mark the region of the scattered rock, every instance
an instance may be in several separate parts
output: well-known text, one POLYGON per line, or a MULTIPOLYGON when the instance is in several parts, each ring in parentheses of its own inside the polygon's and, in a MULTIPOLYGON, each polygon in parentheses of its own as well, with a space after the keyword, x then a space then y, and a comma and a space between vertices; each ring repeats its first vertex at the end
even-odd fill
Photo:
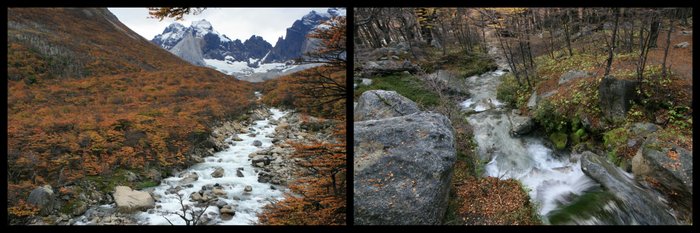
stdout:
POLYGON ((156 183, 160 183, 162 179, 162 173, 157 169, 152 168, 146 171, 148 172, 145 173, 145 177, 149 180, 155 181, 156 183))
POLYGON ((219 167, 218 166, 212 174, 211 172, 211 176, 215 178, 220 178, 224 176, 225 172, 223 168, 219 167))
POLYGON ((155 207, 155 202, 149 193, 140 191, 136 191, 127 186, 117 186, 113 195, 118 209, 121 212, 127 213, 138 210, 144 210, 155 207))
POLYGON ((630 129, 630 133, 637 136, 641 137, 645 137, 650 134, 660 129, 660 127, 659 126, 652 123, 644 122, 637 122, 639 123, 634 123, 630 129))
POLYGON ((576 70, 570 70, 562 75, 559 80, 558 84, 561 85, 571 81, 572 80, 576 79, 589 77, 592 75, 588 73, 588 72, 576 70))
POLYGON ((442 114, 421 112, 408 115, 375 120, 355 122, 354 146, 355 150, 354 168, 355 212, 355 224, 362 225, 386 224, 390 225, 441 224, 446 210, 450 184, 455 157, 453 130, 449 119, 442 114))
POLYGON ((87 211, 88 207, 88 204, 82 201, 78 201, 74 203, 73 210, 72 212, 73 216, 79 216, 83 214, 87 211))
POLYGON ((222 208, 228 204, 226 201, 219 199, 215 204, 217 207, 221 209, 222 208))
POLYGON ((253 146, 259 147, 262 146, 262 142, 258 140, 254 140, 256 141, 253 141, 253 146))
POLYGON ((49 215, 52 211, 55 203, 54 197, 54 193, 50 185, 45 185, 42 187, 38 187, 33 190, 29 195, 27 202, 38 207, 39 209, 39 214, 43 216, 49 215))
POLYGON ((227 194, 227 193, 224 189, 220 187, 217 187, 212 190, 212 193, 217 196, 226 196, 227 194))
POLYGON ((198 177, 197 173, 192 172, 192 173, 187 174, 183 179, 178 182, 181 184, 188 184, 198 180, 199 176, 198 177))
POLYGON ((243 141, 243 139, 242 139, 237 135, 233 135, 231 139, 233 141, 243 141))
POLYGON ((253 188, 252 190, 252 186, 248 185, 246 185, 244 189, 245 192, 252 192, 253 188))
POLYGON ((686 48, 690 45, 689 44, 688 42, 682 42, 680 43, 679 43, 675 45, 674 44, 674 48, 686 48))
POLYGON ((126 171, 125 178, 126 176, 127 181, 132 182, 139 180, 139 177, 134 173, 130 171, 126 171))
POLYGON ((230 220, 235 214, 235 212, 232 206, 228 205, 226 205, 219 209, 219 211, 221 215, 222 220, 230 220))
POLYGON ((354 121, 361 121, 379 119, 406 115, 420 111, 416 103, 407 98, 400 95, 394 91, 374 90, 363 92, 358 101, 358 105, 354 112, 354 121))
POLYGON ((244 174, 242 173, 242 169, 237 169, 236 174, 237 177, 244 177, 244 174))

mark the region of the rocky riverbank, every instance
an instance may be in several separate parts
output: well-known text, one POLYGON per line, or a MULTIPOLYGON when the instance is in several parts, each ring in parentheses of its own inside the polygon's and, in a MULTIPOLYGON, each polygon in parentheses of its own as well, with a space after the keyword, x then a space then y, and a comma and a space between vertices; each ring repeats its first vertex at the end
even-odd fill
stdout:
MULTIPOLYGON (((201 191, 184 194, 189 195, 188 202, 199 207, 210 206, 207 211, 216 213, 203 215, 201 224, 215 224, 228 220, 235 216, 238 206, 236 202, 244 202, 252 197, 243 196, 236 199, 237 189, 241 189, 240 194, 254 194, 263 190, 278 193, 272 196, 281 198, 286 190, 286 186, 296 179, 298 159, 292 158, 295 143, 310 144, 312 139, 324 141, 330 137, 329 129, 332 123, 326 120, 305 116, 292 112, 282 115, 272 116, 279 113, 264 106, 249 112, 238 120, 224 122, 213 128, 205 146, 197 148, 187 157, 189 168, 211 163, 226 163, 226 157, 216 156, 242 143, 248 143, 247 147, 251 152, 241 155, 242 161, 251 167, 244 170, 242 166, 230 169, 219 166, 212 166, 211 171, 201 172, 191 172, 184 168, 167 171, 151 169, 141 172, 119 172, 125 179, 113 182, 111 187, 105 189, 104 184, 87 179, 66 187, 55 189, 49 186, 39 187, 33 192, 30 199, 41 207, 42 216, 32 219, 28 224, 41 225, 71 225, 78 224, 101 225, 115 225, 148 224, 138 214, 154 213, 160 208, 164 208, 163 200, 169 194, 157 192, 158 187, 146 188, 139 188, 132 184, 141 181, 155 182, 164 185, 171 185, 170 194, 182 192, 195 188, 201 191), (227 177, 235 177, 268 186, 224 184, 227 177), (199 183, 206 179, 223 179, 221 183, 203 185, 199 183), (179 180, 173 185, 172 179, 179 180), (233 201, 220 201, 227 198, 233 201), (258 137, 262 140, 252 140, 258 137)), ((248 219, 256 219, 254 211, 247 211, 248 219)))

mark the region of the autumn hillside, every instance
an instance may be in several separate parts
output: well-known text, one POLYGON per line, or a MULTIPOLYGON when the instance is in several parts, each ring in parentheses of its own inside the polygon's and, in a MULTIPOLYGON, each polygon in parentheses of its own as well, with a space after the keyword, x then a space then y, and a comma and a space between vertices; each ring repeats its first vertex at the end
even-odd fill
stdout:
POLYGON ((120 183, 141 187, 156 185, 158 180, 174 168, 187 166, 190 154, 202 153, 213 146, 208 141, 209 130, 219 119, 237 117, 254 105, 253 86, 211 69, 193 66, 144 39, 121 23, 106 9, 64 9, 42 8, 25 9, 11 8, 8 12, 8 204, 11 214, 16 220, 32 211, 22 203, 32 188, 47 184, 67 195, 75 197, 93 191, 103 192, 83 203, 84 199, 69 199, 57 205, 61 212, 70 213, 77 207, 104 201, 100 196, 120 183), (149 179, 137 181, 127 181, 121 176, 129 171, 149 179))

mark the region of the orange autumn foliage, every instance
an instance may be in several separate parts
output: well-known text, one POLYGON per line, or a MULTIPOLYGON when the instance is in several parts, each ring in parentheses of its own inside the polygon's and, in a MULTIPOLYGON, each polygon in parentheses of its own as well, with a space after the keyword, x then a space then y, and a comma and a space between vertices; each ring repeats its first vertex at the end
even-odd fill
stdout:
POLYGON ((32 8, 9 8, 8 13, 8 143, 7 151, 8 171, 8 205, 18 204, 34 186, 48 184, 58 188, 90 176, 110 177, 115 169, 129 169, 142 171, 152 168, 166 171, 187 164, 187 157, 197 148, 212 148, 206 141, 213 124, 222 119, 234 117, 244 113, 255 105, 252 85, 208 68, 193 66, 151 43, 130 30, 104 9, 32 8))
POLYGON ((260 216, 260 223, 274 225, 344 225, 346 220, 346 169, 345 122, 337 124, 334 134, 338 143, 323 143, 319 142, 310 144, 294 144, 295 151, 294 158, 299 158, 298 165, 303 168, 299 177, 290 187, 293 194, 287 194, 283 200, 264 207, 264 212, 260 216))
POLYGON ((287 194, 284 200, 267 205, 259 216, 259 223, 274 225, 345 225, 347 208, 346 201, 347 186, 346 179, 346 107, 346 70, 345 61, 342 55, 345 51, 345 18, 341 17, 326 23, 330 25, 328 30, 318 30, 309 37, 320 39, 322 45, 319 50, 309 54, 312 62, 322 62, 327 65, 303 71, 274 80, 263 83, 263 103, 274 106, 286 106, 297 110, 302 113, 302 124, 309 120, 303 114, 330 119, 336 122, 331 133, 332 139, 324 141, 316 141, 306 144, 294 144, 296 163, 301 169, 297 179, 290 186, 291 194, 287 194))

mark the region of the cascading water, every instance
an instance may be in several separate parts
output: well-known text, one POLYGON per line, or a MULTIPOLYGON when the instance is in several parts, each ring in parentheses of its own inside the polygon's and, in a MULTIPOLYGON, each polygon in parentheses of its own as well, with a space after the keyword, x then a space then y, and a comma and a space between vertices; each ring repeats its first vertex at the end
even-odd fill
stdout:
POLYGON ((507 66, 496 47, 491 46, 489 52, 491 56, 497 58, 498 70, 470 77, 466 81, 471 97, 459 104, 463 111, 471 114, 467 120, 472 127, 479 157, 483 161, 489 161, 484 168, 484 175, 504 179, 511 178, 519 180, 528 191, 531 199, 536 204, 538 213, 545 224, 674 224, 674 218, 658 195, 648 192, 635 183, 631 174, 611 165, 606 171, 611 180, 606 189, 583 172, 580 154, 555 153, 543 143, 543 138, 531 136, 518 138, 511 136, 511 111, 496 99, 496 91, 507 66))
MULTIPOLYGON (((196 205, 190 199, 190 194, 198 191, 204 186, 219 184, 227 194, 219 199, 235 206, 235 214, 231 220, 218 219, 216 225, 236 225, 253 224, 257 222, 257 215, 263 206, 274 200, 280 200, 283 196, 283 192, 267 183, 259 183, 255 168, 251 165, 248 157, 250 153, 272 146, 272 138, 267 135, 274 133, 274 127, 270 127, 268 119, 255 121, 251 131, 256 135, 244 134, 237 135, 243 140, 225 150, 217 153, 213 156, 205 158, 205 162, 194 165, 183 173, 195 173, 200 177, 189 186, 176 193, 184 194, 184 204, 189 205, 196 205), (224 176, 216 179, 211 175, 217 167, 224 168, 224 176), (257 140, 261 142, 263 146, 257 147, 252 144, 257 140), (243 177, 238 177, 236 172, 242 168, 243 177), (246 186, 252 187, 252 191, 248 192, 244 190, 246 186)), ((156 204, 162 206, 151 212, 142 212, 136 216, 140 224, 155 225, 169 225, 166 218, 176 225, 184 225, 185 221, 173 213, 182 213, 181 208, 177 194, 169 193, 168 189, 178 185, 185 178, 171 177, 163 180, 161 185, 155 188, 153 194, 162 196, 156 204)), ((270 118, 277 120, 287 113, 273 108, 271 108, 272 115, 270 118)), ((218 214, 217 208, 210 208, 206 210, 205 215, 212 214, 218 214)), ((228 137, 227 141, 232 140, 228 137)))
MULTIPOLYGON (((286 189, 282 186, 273 185, 258 182, 257 168, 253 167, 249 159, 249 154, 265 149, 273 145, 271 136, 275 131, 274 125, 270 125, 270 119, 278 120, 288 113, 271 107, 271 116, 267 119, 255 121, 249 129, 249 133, 236 135, 243 141, 231 141, 233 137, 229 137, 225 141, 234 144, 228 148, 209 157, 205 157, 205 162, 193 165, 180 174, 197 174, 198 178, 193 181, 182 182, 188 177, 186 176, 164 178, 159 186, 153 188, 152 194, 159 197, 155 208, 147 211, 134 213, 133 217, 138 225, 185 225, 185 221, 176 214, 182 214, 182 207, 177 195, 183 195, 183 204, 200 210, 212 203, 202 205, 191 199, 191 195, 201 190, 205 187, 210 190, 214 187, 220 187, 226 194, 217 196, 219 202, 224 201, 235 213, 229 220, 221 217, 220 210, 215 206, 209 206, 202 216, 211 219, 209 224, 224 225, 244 225, 257 223, 259 214, 263 207, 272 201, 281 200, 286 189), (223 168, 224 173, 222 177, 213 177, 212 174, 217 168, 223 168), (255 146, 254 141, 260 141, 261 145, 255 146), (252 189, 246 191, 247 187, 252 189)), ((114 204, 94 207, 94 211, 112 212, 116 211, 114 204)), ((76 224, 80 225, 91 224, 86 216, 78 217, 76 224)), ((190 214, 185 217, 191 218, 190 214)), ((259 93, 255 94, 259 97, 259 93)))
MULTIPOLYGON (((503 179, 512 178, 519 180, 529 191, 529 195, 533 201, 538 204, 538 212, 541 216, 545 216, 554 210, 571 203, 573 198, 581 195, 599 185, 583 173, 577 155, 554 155, 553 151, 544 145, 542 139, 533 137, 515 138, 510 135, 511 124, 508 115, 511 111, 496 99, 496 90, 501 80, 501 76, 506 73, 504 60, 497 60, 500 69, 479 75, 470 77, 466 81, 470 89, 471 97, 460 104, 464 111, 474 113, 468 117, 468 121, 473 128, 474 136, 478 146, 478 154, 482 160, 489 161, 485 167, 485 175, 503 179)), ((495 47, 491 47, 489 53, 496 58, 498 52, 495 47)), ((548 223, 547 218, 543 217, 544 222, 548 223)))

